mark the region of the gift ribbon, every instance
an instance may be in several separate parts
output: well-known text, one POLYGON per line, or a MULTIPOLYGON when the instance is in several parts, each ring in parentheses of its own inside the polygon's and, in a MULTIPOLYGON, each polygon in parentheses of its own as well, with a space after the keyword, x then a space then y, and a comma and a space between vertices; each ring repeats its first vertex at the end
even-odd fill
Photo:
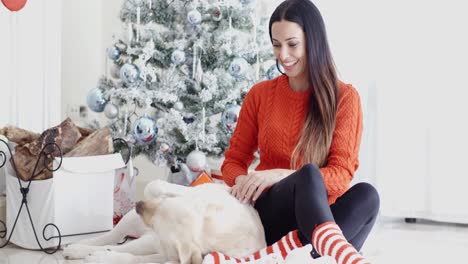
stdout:
POLYGON ((211 173, 211 177, 215 179, 222 180, 224 180, 223 176, 218 174, 211 173))
POLYGON ((120 176, 120 178, 119 182, 115 188, 114 190, 114 194, 118 193, 120 191, 121 187, 122 184, 125 178, 125 172, 122 172, 120 176))

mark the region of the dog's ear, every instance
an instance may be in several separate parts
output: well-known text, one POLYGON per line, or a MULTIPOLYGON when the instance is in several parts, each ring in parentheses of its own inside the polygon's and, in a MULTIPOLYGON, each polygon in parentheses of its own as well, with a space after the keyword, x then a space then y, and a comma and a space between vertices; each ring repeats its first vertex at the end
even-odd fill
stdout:
POLYGON ((188 242, 183 242, 179 240, 179 241, 175 242, 177 243, 177 248, 180 264, 201 264, 202 262, 202 256, 201 251, 192 241, 188 242))

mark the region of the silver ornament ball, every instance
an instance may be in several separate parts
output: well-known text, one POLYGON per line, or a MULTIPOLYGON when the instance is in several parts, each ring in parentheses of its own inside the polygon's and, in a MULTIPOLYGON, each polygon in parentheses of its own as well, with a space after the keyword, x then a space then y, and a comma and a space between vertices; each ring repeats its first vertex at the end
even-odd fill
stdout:
POLYGON ((157 137, 158 131, 155 120, 148 116, 144 116, 139 118, 134 122, 133 135, 137 143, 142 145, 149 144, 155 141, 157 137))
POLYGON ((112 46, 112 47, 107 48, 107 54, 108 58, 115 61, 116 60, 120 57, 121 53, 121 52, 116 46, 112 46))
POLYGON ((112 119, 116 118, 118 116, 119 112, 119 110, 116 105, 115 105, 111 103, 107 103, 104 109, 104 114, 107 118, 112 119))
POLYGON ((247 70, 248 64, 248 62, 244 59, 239 57, 237 58, 236 58, 230 63, 229 68, 229 72, 233 77, 238 78, 242 78, 244 77, 247 70))
POLYGON ((187 21, 192 25, 196 25, 202 22, 202 17, 199 11, 195 9, 193 10, 191 10, 187 15, 187 21))
POLYGON ((120 79, 126 83, 129 84, 136 82, 140 75, 140 71, 138 67, 136 65, 129 63, 127 63, 123 65, 120 70, 120 79))
POLYGON ((178 65, 183 63, 184 61, 185 63, 185 52, 184 52, 181 50, 174 50, 171 56, 171 60, 174 64, 178 65))
MULTIPOLYGON (((269 80, 273 79, 281 75, 282 74, 278 69, 277 65, 275 64, 274 64, 267 70, 266 75, 269 80)), ((281 71, 284 72, 283 68, 282 68, 281 64, 278 64, 281 71)))
POLYGON ((88 92, 87 97, 87 104, 90 109, 95 112, 103 112, 108 100, 105 98, 103 90, 99 88, 93 88, 88 92))
POLYGON ((239 115, 241 108, 240 106, 236 105, 227 105, 221 116, 221 122, 223 126, 231 132, 233 132, 236 128, 239 115))

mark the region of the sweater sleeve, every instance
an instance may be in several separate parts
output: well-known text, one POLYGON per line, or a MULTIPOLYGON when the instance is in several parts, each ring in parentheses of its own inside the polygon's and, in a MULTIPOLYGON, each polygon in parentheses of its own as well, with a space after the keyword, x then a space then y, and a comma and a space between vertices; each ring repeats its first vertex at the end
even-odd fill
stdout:
POLYGON ((258 145, 258 125, 257 121, 258 105, 258 98, 255 97, 256 87, 253 87, 246 96, 241 108, 236 128, 230 140, 230 145, 228 149, 225 153, 225 159, 221 168, 221 169, 225 183, 230 186, 234 185, 236 177, 240 175, 247 175, 248 168, 254 159, 254 153, 257 149, 258 145))
POLYGON ((338 106, 335 129, 333 135, 326 166, 320 169, 323 176, 324 180, 329 196, 335 199, 343 194, 347 191, 353 178, 354 173, 357 169, 359 164, 358 156, 362 132, 362 112, 359 94, 351 85, 344 85, 341 90, 338 106))

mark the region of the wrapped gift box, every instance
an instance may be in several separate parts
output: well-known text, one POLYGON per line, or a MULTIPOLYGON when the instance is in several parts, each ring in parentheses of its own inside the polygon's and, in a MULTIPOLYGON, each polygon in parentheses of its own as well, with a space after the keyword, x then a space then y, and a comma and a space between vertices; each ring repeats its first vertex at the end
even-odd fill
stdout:
MULTIPOLYGON (((61 244, 66 244, 83 239, 101 232, 113 229, 113 199, 115 170, 125 166, 120 154, 112 154, 98 156, 63 158, 60 169, 53 173, 53 178, 45 180, 32 181, 27 196, 27 202, 39 241, 44 248, 56 247, 58 243, 58 233, 55 228, 49 226, 44 233, 46 238, 53 238, 47 241, 43 237, 43 228, 50 223, 54 224, 59 228, 62 239, 61 244)), ((9 236, 21 205, 22 197, 17 178, 9 164, 6 173, 6 219, 8 235, 9 236)), ((40 248, 35 238, 27 212, 24 205, 10 241, 21 247, 29 249, 36 249, 40 248)), ((23 187, 26 187, 28 182, 21 181, 23 187)))

